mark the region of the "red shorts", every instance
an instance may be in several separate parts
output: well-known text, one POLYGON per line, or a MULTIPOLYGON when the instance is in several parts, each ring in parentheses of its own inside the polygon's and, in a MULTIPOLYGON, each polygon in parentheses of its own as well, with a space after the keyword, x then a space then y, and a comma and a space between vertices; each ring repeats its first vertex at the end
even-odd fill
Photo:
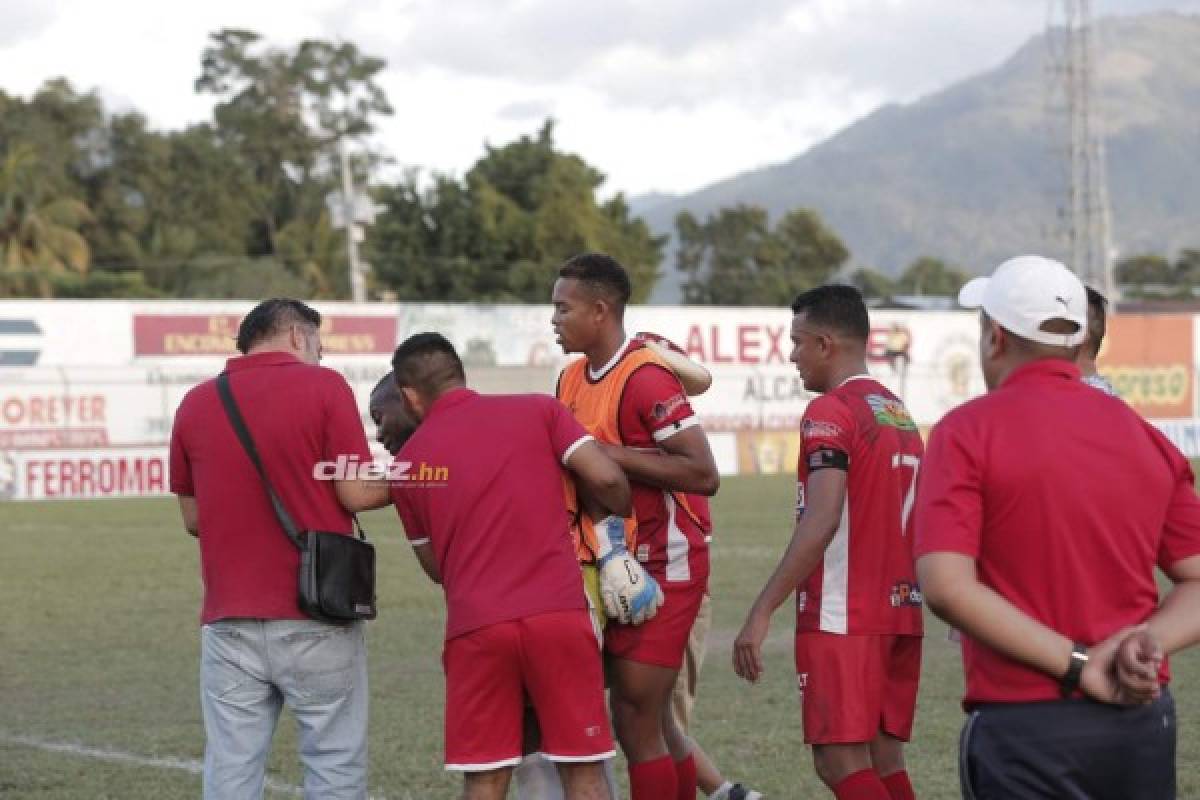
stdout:
POLYGON ((870 742, 882 731, 903 741, 909 741, 914 719, 920 672, 922 637, 907 635, 846 635, 814 631, 797 633, 795 645, 795 660, 801 699, 804 739, 807 744, 842 744, 870 742))
POLYGON ((620 624, 610 621, 604 632, 605 652, 612 657, 678 670, 682 667, 688 639, 707 589, 707 580, 694 580, 684 584, 667 583, 659 576, 655 576, 664 592, 665 601, 652 619, 638 626, 620 624))
POLYGON ((445 730, 445 763, 448 770, 480 772, 516 765, 522 758, 522 728, 527 699, 532 707, 541 730, 543 754, 552 761, 581 762, 602 760, 614 756, 614 747, 604 695, 602 663, 593 626, 587 610, 546 613, 484 627, 446 641, 442 658, 446 679, 445 730))

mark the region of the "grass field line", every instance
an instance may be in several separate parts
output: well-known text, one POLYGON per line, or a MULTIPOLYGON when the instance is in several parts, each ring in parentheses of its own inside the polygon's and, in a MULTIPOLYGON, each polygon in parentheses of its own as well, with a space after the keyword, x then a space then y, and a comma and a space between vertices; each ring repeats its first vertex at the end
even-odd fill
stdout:
MULTIPOLYGON (((199 775, 203 773, 203 761, 178 757, 154 757, 67 742, 58 742, 25 735, 16 735, 0 731, 0 744, 23 746, 44 751, 141 767, 176 770, 199 775)), ((303 796, 303 788, 268 777, 264 780, 266 788, 274 792, 294 796, 303 796)), ((381 796, 371 795, 368 800, 386 800, 381 796)))

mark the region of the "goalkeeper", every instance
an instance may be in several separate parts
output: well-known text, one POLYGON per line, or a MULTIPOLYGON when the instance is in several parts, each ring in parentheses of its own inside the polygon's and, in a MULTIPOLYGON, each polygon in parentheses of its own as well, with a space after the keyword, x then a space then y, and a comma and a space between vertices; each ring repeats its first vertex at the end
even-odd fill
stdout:
MULTIPOLYGON (((622 522, 623 537, 611 520, 597 530, 584 515, 580 527, 580 545, 593 550, 598 566, 606 546, 618 550, 623 538, 632 557, 621 560, 625 567, 635 560, 658 585, 665 600, 640 626, 618 615, 605 629, 604 646, 608 660, 614 728, 628 762, 632 800, 670 800, 696 797, 697 775, 690 742, 680 731, 671 713, 670 696, 683 661, 689 635, 707 586, 709 564, 706 534, 688 502, 688 494, 715 494, 719 480, 711 452, 678 378, 661 364, 662 357, 644 342, 626 336, 622 317, 631 292, 628 275, 618 261, 601 254, 584 254, 571 259, 560 269, 553 293, 553 326, 564 352, 586 356, 569 364, 560 377, 557 394, 630 479, 634 494, 634 514, 622 522)), ((603 593, 620 600, 620 592, 605 585, 603 593)), ((606 584, 609 579, 607 561, 599 569, 606 584)), ((636 595, 629 612, 637 613, 636 595)))

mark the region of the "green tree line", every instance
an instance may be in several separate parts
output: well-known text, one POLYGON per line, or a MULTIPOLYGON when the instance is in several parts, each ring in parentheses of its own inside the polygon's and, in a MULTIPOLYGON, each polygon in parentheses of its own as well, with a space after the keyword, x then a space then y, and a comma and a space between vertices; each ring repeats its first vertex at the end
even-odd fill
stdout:
MULTIPOLYGON (((346 138, 361 146, 392 107, 376 80, 385 62, 360 52, 353 44, 308 40, 289 50, 269 47, 256 32, 226 29, 210 36, 193 89, 216 99, 211 119, 178 131, 155 131, 140 112, 107 113, 96 93, 80 91, 62 79, 48 81, 28 99, 0 92, 0 296, 247 297, 281 294, 318 298, 346 298, 349 293, 345 232, 334 228, 326 198, 341 187, 336 148, 346 138)), ((382 210, 365 241, 372 296, 431 301, 545 301, 554 279, 554 266, 583 249, 609 251, 631 269, 640 301, 652 290, 665 243, 632 215, 622 195, 601 201, 597 196, 605 177, 577 156, 557 149, 550 120, 538 132, 503 146, 489 147, 464 177, 410 172, 395 182, 372 182, 371 193, 382 210)), ((354 165, 359 186, 388 159, 370 151, 354 165)))
MULTIPOLYGON (((578 251, 610 252, 631 270, 637 302, 646 300, 658 279, 668 237, 654 235, 620 194, 603 199, 604 175, 581 158, 557 147, 551 119, 535 132, 500 146, 486 145, 477 162, 461 176, 410 170, 388 180, 367 179, 395 173, 386 154, 366 148, 380 120, 394 111, 377 80, 386 63, 348 43, 309 39, 290 49, 272 47, 253 31, 224 29, 210 35, 192 89, 215 100, 211 119, 175 131, 155 130, 138 111, 109 113, 95 91, 80 91, 61 78, 48 81, 28 99, 0 92, 0 297, 115 297, 248 298, 282 294, 321 299, 347 298, 349 293, 345 231, 334 227, 328 200, 340 187, 338 148, 349 141, 361 155, 352 163, 358 185, 368 184, 378 212, 363 241, 371 297, 415 301, 546 301, 559 263, 578 251)), ((932 256, 918 259, 895 278, 868 268, 849 269, 849 249, 812 209, 796 209, 772 221, 763 208, 740 204, 699 218, 685 211, 676 218, 674 262, 682 276, 685 303, 782 306, 798 292, 836 278, 850 281, 870 297, 884 299, 902 295, 954 295, 969 274, 932 256)), ((1160 256, 1138 255, 1117 265, 1117 279, 1127 296, 1192 297, 1200 283, 1200 250, 1186 250, 1173 263, 1160 256)))

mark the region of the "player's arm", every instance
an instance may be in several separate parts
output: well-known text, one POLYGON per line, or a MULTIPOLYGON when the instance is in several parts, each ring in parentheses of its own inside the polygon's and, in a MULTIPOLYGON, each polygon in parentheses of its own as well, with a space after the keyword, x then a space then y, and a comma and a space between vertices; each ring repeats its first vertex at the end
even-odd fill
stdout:
POLYGON ((349 479, 351 480, 334 480, 337 499, 345 510, 351 513, 356 513, 381 508, 391 504, 389 485, 386 480, 349 479))
POLYGON ((632 513, 631 490, 627 479, 620 466, 605 454, 604 450, 590 436, 577 443, 566 455, 563 463, 575 476, 577 489, 581 494, 581 500, 589 515, 596 519, 611 515, 627 518, 632 513))
POLYGON ((711 496, 718 491, 720 479, 707 439, 700 425, 693 425, 659 441, 659 452, 650 452, 606 443, 603 448, 631 480, 670 491, 675 491, 711 496))
POLYGON ((418 562, 425 573, 434 583, 441 584, 442 579, 435 555, 429 540, 417 543, 413 543, 413 552, 418 562))
POLYGON ((1200 555, 1196 555, 1181 560, 1169 566, 1165 572, 1175 585, 1160 607, 1148 620, 1148 631, 1159 645, 1163 653, 1167 655, 1200 643, 1200 555))
POLYGON ((179 495, 178 499, 185 530, 191 535, 198 538, 199 534, 199 522, 198 505, 194 496, 179 495))
MULTIPOLYGON (((1074 642, 1030 616, 978 579, 976 561, 971 556, 956 552, 939 551, 923 554, 916 561, 918 578, 925 601, 933 612, 953 627, 999 653, 1058 680, 1069 670, 1074 642)), ((1146 697, 1134 697, 1119 691, 1113 668, 1118 647, 1125 638, 1144 627, 1125 628, 1088 650, 1089 659, 1081 675, 1080 688, 1095 700, 1113 703, 1142 702, 1146 697)))
POLYGON ((733 657, 735 673, 747 680, 756 682, 763 672, 761 648, 769 629, 771 615, 792 593, 798 584, 815 569, 838 528, 845 502, 847 473, 844 467, 819 469, 810 473, 806 486, 807 506, 796 522, 792 538, 785 553, 755 601, 735 642, 733 657))

